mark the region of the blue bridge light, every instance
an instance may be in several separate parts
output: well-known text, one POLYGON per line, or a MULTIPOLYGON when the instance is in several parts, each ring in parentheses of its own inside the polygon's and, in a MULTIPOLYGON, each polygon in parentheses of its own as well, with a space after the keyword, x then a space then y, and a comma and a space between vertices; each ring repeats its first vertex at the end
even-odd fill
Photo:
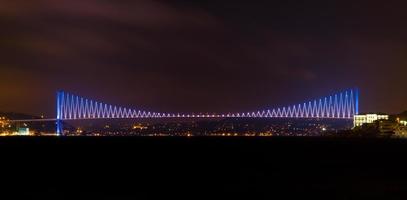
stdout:
POLYGON ((78 96, 61 91, 57 92, 56 105, 57 116, 56 117, 56 130, 58 136, 63 133, 62 120, 105 119, 123 119, 146 118, 234 118, 307 118, 330 119, 352 119, 354 115, 359 114, 359 93, 358 89, 352 89, 324 97, 289 106, 282 107, 275 109, 267 109, 267 111, 261 110, 249 112, 235 113, 228 113, 195 115, 194 113, 186 114, 154 112, 121 107, 108 104, 78 96))

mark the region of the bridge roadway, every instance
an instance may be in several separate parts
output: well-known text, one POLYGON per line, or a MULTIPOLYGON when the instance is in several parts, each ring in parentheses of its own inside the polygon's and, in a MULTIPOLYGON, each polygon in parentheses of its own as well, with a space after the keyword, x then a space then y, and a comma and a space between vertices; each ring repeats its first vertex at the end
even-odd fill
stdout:
MULTIPOLYGON (((286 118, 293 119, 347 119, 351 120, 353 118, 342 118, 330 117, 332 118, 324 117, 311 117, 313 118, 307 117, 257 117, 249 116, 251 117, 245 116, 236 116, 216 115, 201 115, 189 116, 185 116, 179 115, 181 116, 176 116, 156 117, 148 117, 128 118, 80 118, 76 119, 72 118, 68 119, 61 119, 61 121, 66 121, 87 120, 93 120, 114 119, 173 119, 177 118, 182 119, 199 118, 204 119, 204 118, 208 119, 215 118, 267 118, 282 119, 286 118)), ((7 121, 11 122, 43 122, 56 121, 59 119, 55 118, 48 118, 46 119, 30 119, 10 120, 7 121)))

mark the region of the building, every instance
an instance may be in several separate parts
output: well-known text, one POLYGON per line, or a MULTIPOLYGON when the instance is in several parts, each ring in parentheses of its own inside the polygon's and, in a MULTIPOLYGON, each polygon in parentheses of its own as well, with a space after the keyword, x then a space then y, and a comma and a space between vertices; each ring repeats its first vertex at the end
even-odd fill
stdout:
POLYGON ((407 121, 402 121, 404 120, 400 121, 398 118, 399 124, 399 125, 395 131, 395 135, 396 137, 407 138, 407 121))
POLYGON ((378 125, 378 126, 380 133, 384 134, 388 133, 391 134, 395 133, 395 130, 399 127, 397 123, 393 121, 387 120, 379 120, 377 121, 378 125))
POLYGON ((399 128, 395 130, 395 136, 398 137, 406 138, 407 136, 407 126, 399 126, 401 127, 397 127, 399 128))
POLYGON ((29 128, 19 128, 17 134, 18 135, 22 136, 26 136, 30 135, 30 133, 29 128))
POLYGON ((354 127, 358 127, 363 125, 364 124, 369 124, 373 123, 378 120, 387 120, 389 119, 389 115, 379 114, 362 114, 360 115, 354 115, 354 127))

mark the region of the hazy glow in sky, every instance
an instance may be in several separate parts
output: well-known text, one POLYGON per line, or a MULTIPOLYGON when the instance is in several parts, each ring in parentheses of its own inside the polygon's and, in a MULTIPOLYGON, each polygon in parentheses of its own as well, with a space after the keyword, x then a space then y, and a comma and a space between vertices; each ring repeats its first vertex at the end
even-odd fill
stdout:
POLYGON ((361 92, 361 111, 398 112, 407 109, 407 91, 404 85, 407 72, 407 33, 405 3, 387 1, 385 6, 378 2, 337 1, 306 3, 278 3, 266 1, 251 4, 234 1, 220 2, 160 1, 140 0, 136 1, 52 0, 31 1, 15 0, 0 0, 0 111, 13 111, 37 114, 54 115, 55 92, 59 89, 120 105, 164 112, 237 112, 289 105, 329 94, 359 85, 361 92))

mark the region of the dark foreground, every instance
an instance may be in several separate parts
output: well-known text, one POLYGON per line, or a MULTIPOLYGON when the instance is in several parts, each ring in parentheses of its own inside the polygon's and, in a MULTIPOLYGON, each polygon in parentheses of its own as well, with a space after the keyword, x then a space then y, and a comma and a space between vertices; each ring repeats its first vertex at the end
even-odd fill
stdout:
POLYGON ((137 137, 131 138, 118 137, 114 138, 43 138, 0 138, 1 165, 0 186, 0 199, 9 199, 21 197, 31 199, 49 198, 56 199, 140 199, 170 199, 183 198, 230 199, 237 197, 248 199, 270 199, 275 196, 279 199, 302 199, 306 198, 331 199, 407 199, 407 140, 373 139, 295 138, 144 138, 137 137))

